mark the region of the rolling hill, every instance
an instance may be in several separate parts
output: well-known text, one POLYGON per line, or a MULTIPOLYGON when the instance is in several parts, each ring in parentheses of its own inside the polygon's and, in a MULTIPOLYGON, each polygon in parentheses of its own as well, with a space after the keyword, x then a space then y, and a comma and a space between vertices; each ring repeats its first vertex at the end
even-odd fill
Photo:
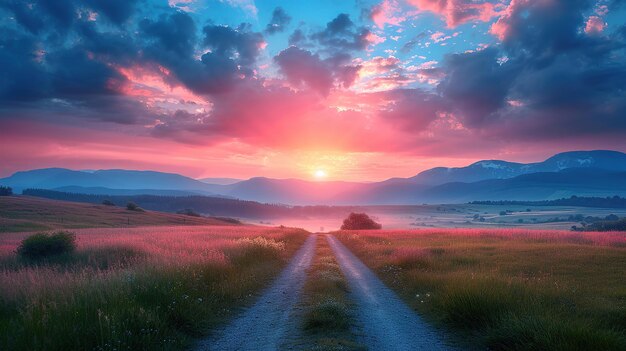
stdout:
POLYGON ((106 227, 128 227, 182 225, 232 225, 234 223, 215 218, 198 217, 153 211, 130 211, 123 207, 110 206, 53 200, 36 197, 24 196, 2 196, 0 200, 0 232, 34 231, 58 229, 106 227))

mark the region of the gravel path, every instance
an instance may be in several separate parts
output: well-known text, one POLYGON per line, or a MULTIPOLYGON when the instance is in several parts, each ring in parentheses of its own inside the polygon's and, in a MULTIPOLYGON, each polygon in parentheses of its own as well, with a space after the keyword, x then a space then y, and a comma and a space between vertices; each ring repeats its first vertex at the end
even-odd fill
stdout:
POLYGON ((443 339, 396 295, 392 290, 385 286, 381 280, 341 243, 333 235, 327 235, 327 239, 349 284, 353 300, 357 308, 355 315, 362 327, 362 342, 371 350, 447 350, 452 349, 444 344, 443 339))
POLYGON ((306 271, 310 265, 315 252, 316 235, 310 235, 304 244, 296 253, 288 265, 281 273, 277 279, 260 297, 254 305, 247 309, 243 313, 224 328, 215 333, 214 337, 201 341, 198 345, 197 350, 277 350, 283 338, 291 328, 300 328, 290 316, 299 301, 302 289, 307 276, 306 271))

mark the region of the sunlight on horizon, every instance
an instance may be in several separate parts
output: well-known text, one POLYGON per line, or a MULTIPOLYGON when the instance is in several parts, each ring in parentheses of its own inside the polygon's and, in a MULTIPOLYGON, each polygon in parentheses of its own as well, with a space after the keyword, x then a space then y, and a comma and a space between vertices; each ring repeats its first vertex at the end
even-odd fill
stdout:
POLYGON ((314 177, 319 180, 327 178, 328 175, 326 171, 322 169, 317 169, 314 173, 314 177))

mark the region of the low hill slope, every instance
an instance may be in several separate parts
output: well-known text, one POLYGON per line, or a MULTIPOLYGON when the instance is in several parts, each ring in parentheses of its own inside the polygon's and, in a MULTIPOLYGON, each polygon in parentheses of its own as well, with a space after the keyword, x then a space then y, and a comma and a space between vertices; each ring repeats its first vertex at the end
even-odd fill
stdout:
POLYGON ((122 207, 78 203, 54 200, 25 196, 0 197, 0 232, 32 231, 71 228, 114 227, 160 226, 177 225, 234 225, 226 221, 215 218, 197 217, 152 211, 132 211, 122 207))

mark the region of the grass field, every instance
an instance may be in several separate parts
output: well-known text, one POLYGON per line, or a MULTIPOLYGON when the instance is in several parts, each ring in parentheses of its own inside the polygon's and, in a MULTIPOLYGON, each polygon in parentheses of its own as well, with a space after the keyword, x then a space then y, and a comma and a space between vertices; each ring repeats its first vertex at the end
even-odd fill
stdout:
POLYGON ((0 350, 179 350, 188 347, 194 338, 202 335, 227 318, 239 307, 245 304, 278 273, 286 261, 304 241, 307 233, 299 229, 232 226, 188 226, 115 229, 76 229, 78 246, 76 252, 42 262, 31 262, 17 257, 13 252, 25 234, 13 233, 0 235, 0 350))
POLYGON ((415 309, 437 324, 448 328, 469 346, 487 347, 496 350, 626 350, 626 233, 574 233, 570 232, 481 229, 429 229, 406 231, 384 231, 338 232, 337 237, 352 250, 415 309))
POLYGON ((0 200, 0 233, 49 230, 56 229, 90 228, 97 227, 132 227, 170 225, 230 225, 230 223, 214 218, 195 217, 191 216, 151 211, 130 211, 123 207, 86 204, 53 200, 24 196, 2 196, 0 200))

